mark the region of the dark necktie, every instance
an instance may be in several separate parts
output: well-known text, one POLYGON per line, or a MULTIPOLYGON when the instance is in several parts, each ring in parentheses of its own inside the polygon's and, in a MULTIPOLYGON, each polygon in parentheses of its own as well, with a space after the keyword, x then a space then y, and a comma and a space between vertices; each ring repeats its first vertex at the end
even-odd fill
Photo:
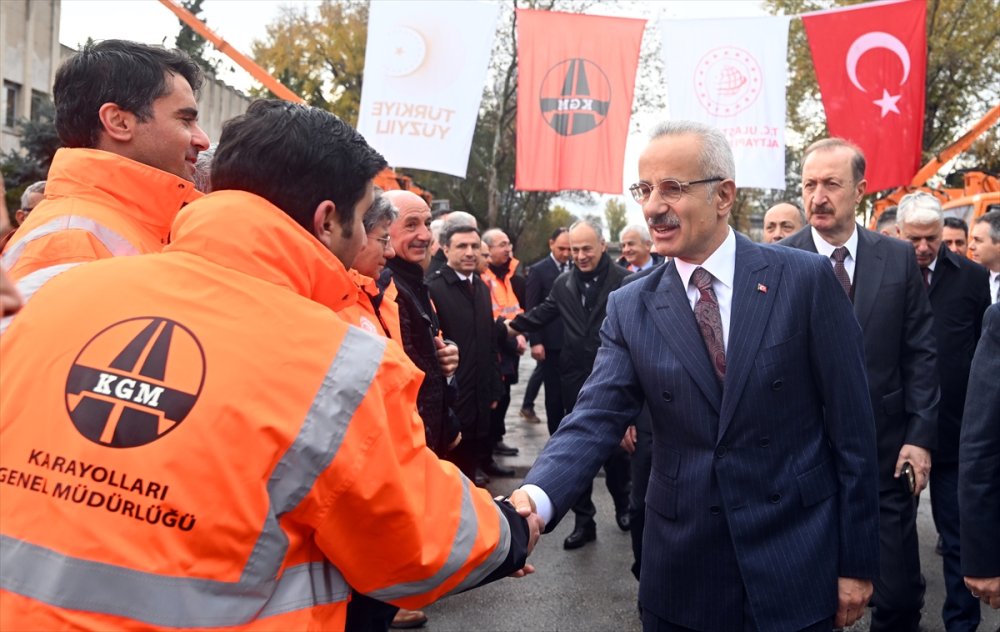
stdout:
POLYGON ((920 268, 922 275, 924 284, 926 289, 929 289, 930 282, 929 279, 930 271, 928 267, 922 267, 920 268))
POLYGON ((691 281, 700 292, 700 296, 694 308, 695 318, 705 343, 714 370, 720 385, 724 383, 726 368, 726 361, 721 316, 719 306, 714 292, 712 288, 712 275, 706 270, 700 267, 695 269, 691 277, 691 281))
POLYGON ((848 254, 847 248, 842 246, 835 249, 832 254, 834 262, 834 273, 848 297, 852 296, 851 288, 852 286, 850 277, 847 272, 844 261, 848 254))

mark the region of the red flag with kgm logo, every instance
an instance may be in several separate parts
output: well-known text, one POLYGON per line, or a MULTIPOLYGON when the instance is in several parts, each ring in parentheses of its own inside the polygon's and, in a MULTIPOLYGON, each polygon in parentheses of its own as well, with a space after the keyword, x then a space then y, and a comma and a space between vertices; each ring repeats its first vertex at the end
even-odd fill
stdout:
POLYGON ((911 0, 892 4, 862 5, 807 16, 803 18, 831 135, 849 139, 863 150, 867 163, 868 191, 876 191, 909 183, 920 167, 924 113, 926 53, 926 0, 911 0))
POLYGON ((516 189, 546 191, 580 189, 617 194, 623 191, 623 164, 637 68, 645 20, 517 9, 518 71, 516 189))

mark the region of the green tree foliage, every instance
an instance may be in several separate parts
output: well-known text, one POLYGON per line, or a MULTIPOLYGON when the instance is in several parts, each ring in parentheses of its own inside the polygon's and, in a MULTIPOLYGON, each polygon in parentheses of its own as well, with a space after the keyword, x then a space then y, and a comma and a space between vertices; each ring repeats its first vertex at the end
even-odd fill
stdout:
MULTIPOLYGON (((180 30, 175 39, 175 47, 185 52, 208 73, 214 76, 218 72, 219 60, 209 60, 205 55, 208 42, 183 21, 179 19, 180 30)), ((181 6, 203 21, 207 23, 201 16, 203 0, 181 0, 181 6)))
POLYGON ((579 218, 561 204, 553 204, 550 208, 548 213, 533 226, 521 234, 515 253, 515 257, 528 264, 532 263, 549 254, 548 240, 557 227, 568 227, 579 218))
POLYGON ((26 187, 34 182, 46 179, 49 167, 56 152, 62 145, 55 128, 54 119, 55 114, 54 103, 47 97, 38 103, 38 110, 34 120, 21 119, 16 123, 21 142, 21 151, 14 150, 4 153, 0 162, 0 169, 3 175, 8 209, 11 213, 20 207, 20 197, 26 187))
POLYGON ((625 203, 615 198, 611 198, 606 201, 604 212, 604 216, 606 220, 609 233, 609 241, 617 241, 621 232, 628 223, 626 207, 625 203))
MULTIPOLYGON (((950 144, 997 102, 1000 91, 1000 32, 1000 3, 996 0, 927 0, 927 20, 928 48, 923 146, 925 160, 950 144)), ((792 20, 789 36, 789 78, 787 96, 789 127, 800 136, 799 149, 828 134, 807 39, 801 20, 792 20)), ((765 8, 773 14, 795 14, 842 5, 858 4, 859 0, 764 0, 765 8)), ((986 148, 978 144, 974 152, 986 148)))
MULTIPOLYGON (((251 57, 278 80, 304 99, 309 104, 332 112, 353 125, 357 125, 364 68, 364 57, 367 38, 368 3, 356 0, 337 1, 325 0, 317 6, 305 7, 284 7, 278 20, 266 26, 266 38, 254 41, 251 48, 251 57)), ((261 89, 251 93, 257 97, 274 97, 267 89, 261 89)))

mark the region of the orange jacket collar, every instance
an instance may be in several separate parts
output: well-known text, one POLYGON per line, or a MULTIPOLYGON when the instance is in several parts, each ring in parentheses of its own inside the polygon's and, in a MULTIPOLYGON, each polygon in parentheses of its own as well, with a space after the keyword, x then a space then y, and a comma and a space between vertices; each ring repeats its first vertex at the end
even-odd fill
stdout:
POLYGON ((186 207, 178 214, 173 226, 173 240, 164 252, 188 252, 226 267, 242 271, 257 278, 286 287, 297 293, 338 311, 356 301, 358 289, 340 261, 316 239, 282 211, 259 196, 244 191, 217 191, 186 207))
POLYGON ((54 156, 46 186, 46 198, 63 197, 80 197, 100 201, 107 198, 114 199, 107 205, 116 208, 128 209, 129 218, 141 224, 156 234, 166 243, 172 222, 180 207, 203 196, 191 182, 169 173, 110 152, 94 149, 60 148, 54 156))

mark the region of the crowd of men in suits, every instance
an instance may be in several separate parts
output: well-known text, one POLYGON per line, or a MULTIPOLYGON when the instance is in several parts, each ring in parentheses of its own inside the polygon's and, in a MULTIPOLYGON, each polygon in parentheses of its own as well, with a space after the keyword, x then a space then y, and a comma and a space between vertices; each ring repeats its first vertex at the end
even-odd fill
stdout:
MULTIPOLYGON (((515 473, 495 458, 519 453, 505 442, 505 420, 520 356, 529 349, 537 365, 520 417, 537 422, 533 401, 541 387, 551 439, 511 503, 524 517, 535 516, 549 532, 571 508, 576 520, 563 548, 577 549, 596 540, 595 475, 603 466, 618 526, 632 535, 643 625, 647 630, 818 630, 850 625, 871 605, 873 630, 918 630, 924 596, 916 529, 916 500, 928 485, 947 591, 942 616, 948 630, 976 630, 982 602, 1000 608, 1000 401, 994 384, 1000 358, 1000 212, 990 212, 969 225, 943 215, 938 200, 927 193, 908 194, 876 232, 857 224, 857 208, 866 193, 865 160, 858 147, 835 137, 812 144, 802 158, 802 206, 784 202, 766 211, 763 245, 754 243, 728 226, 737 188, 731 151, 721 132, 699 124, 673 121, 658 127, 639 161, 641 181, 630 188, 647 221, 620 231, 621 259, 613 261, 601 226, 585 219, 552 232, 548 255, 526 269, 515 257, 509 236, 496 227, 481 232, 473 215, 456 211, 434 218, 426 200, 408 191, 379 192, 365 217, 365 244, 354 268, 366 281, 357 283, 385 335, 396 342, 425 376, 415 397, 428 449, 455 464, 477 486, 515 473), (399 329, 385 323, 390 303, 399 329)), ((357 626, 422 624, 426 616, 358 596, 357 626)), ((0 277, 0 304, 6 317, 16 312, 23 298, 5 275, 0 277)), ((42 182, 28 188, 16 219, 22 222, 46 192, 42 182)))

